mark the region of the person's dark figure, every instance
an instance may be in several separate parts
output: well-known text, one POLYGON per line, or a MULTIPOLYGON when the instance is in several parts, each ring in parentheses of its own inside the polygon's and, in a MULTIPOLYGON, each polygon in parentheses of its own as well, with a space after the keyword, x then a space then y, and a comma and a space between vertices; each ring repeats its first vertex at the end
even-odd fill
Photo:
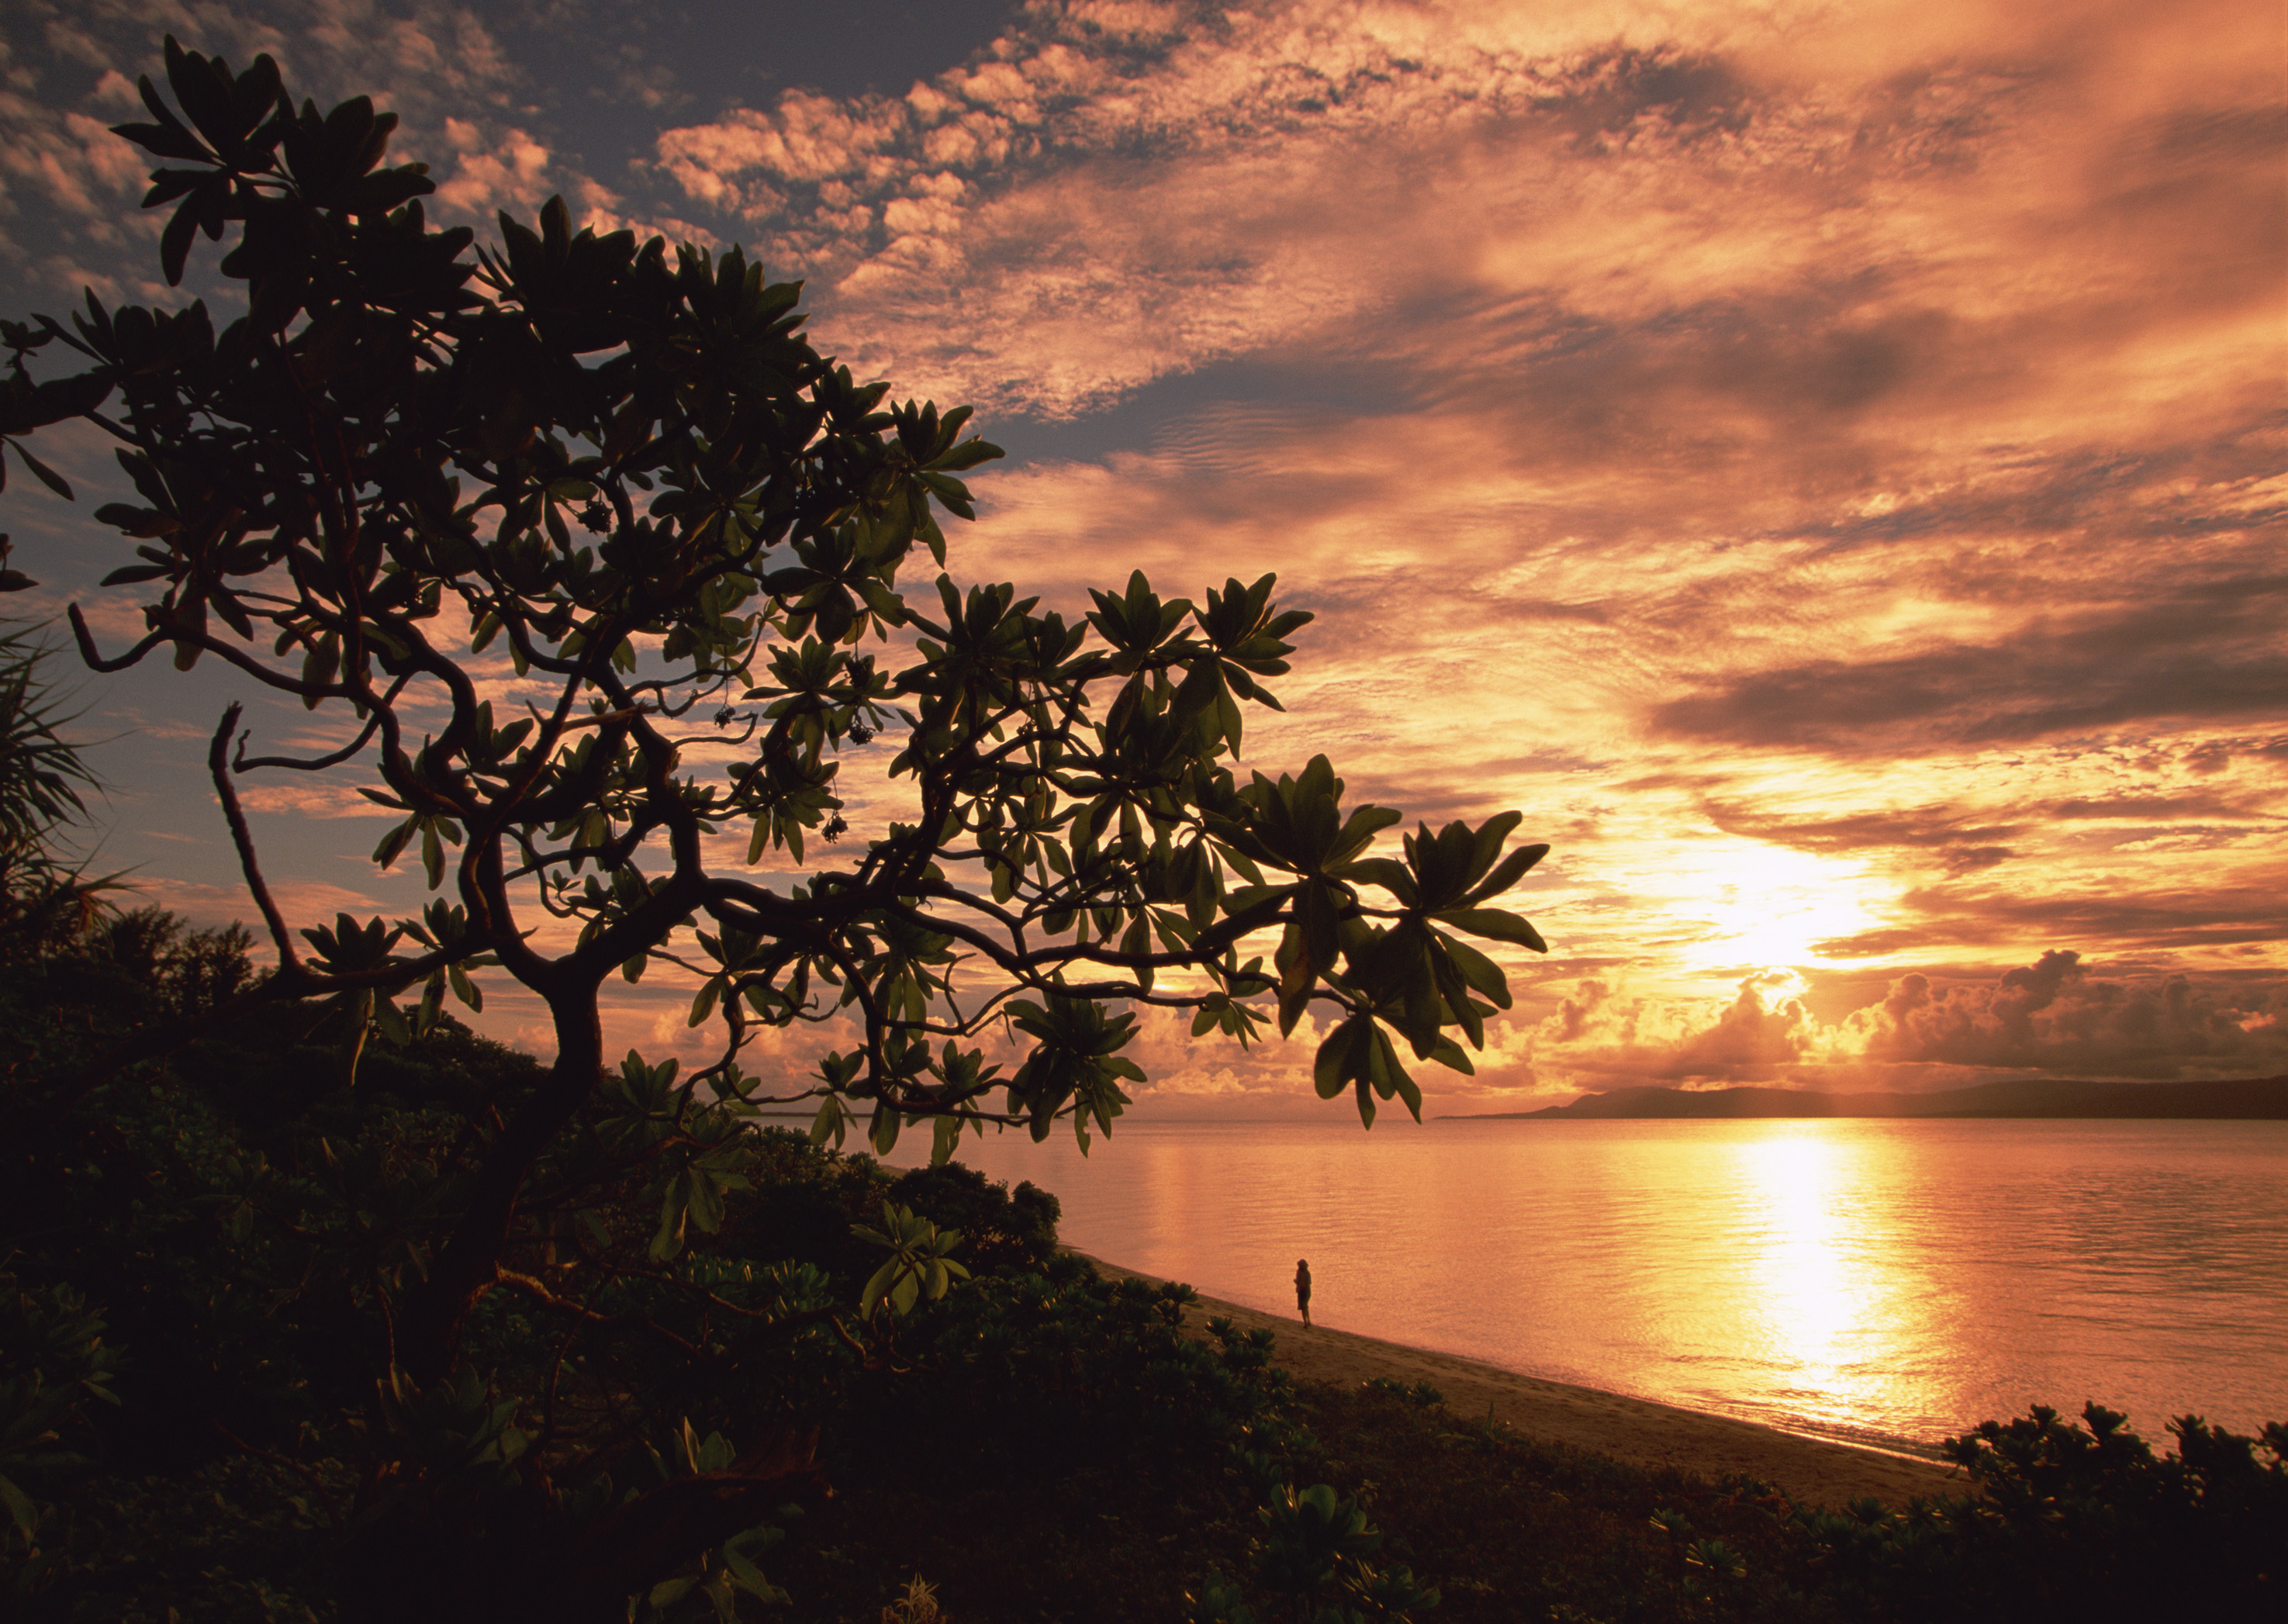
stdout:
POLYGON ((1310 1302, 1312 1292, 1312 1279, 1307 1260, 1299 1259, 1294 1281, 1301 1319, 1307 1329, 1311 1326, 1310 1302))

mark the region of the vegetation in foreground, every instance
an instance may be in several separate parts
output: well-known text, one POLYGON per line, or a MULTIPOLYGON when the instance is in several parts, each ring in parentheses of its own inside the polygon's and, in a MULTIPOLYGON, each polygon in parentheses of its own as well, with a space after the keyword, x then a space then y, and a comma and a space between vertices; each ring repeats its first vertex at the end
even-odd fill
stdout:
MULTIPOLYGON (((532 1544, 535 1528, 595 1525, 687 1484, 690 1515, 735 1466, 734 1435, 806 1441, 767 1517, 747 1517, 674 1573, 614 1598, 614 1620, 2091 1620, 2260 1615, 2277 1602, 2288 1523, 2288 1428, 2251 1441, 2186 1422, 2160 1457, 2101 1410, 2076 1427, 2044 1412, 1957 1440, 1966 1493, 1931 1506, 1805 1508, 1765 1484, 1634 1470, 1456 1417, 1427 1390, 1295 1388, 1270 1367, 1267 1335, 1179 1334, 1185 1289, 1108 1283, 1054 1247, 1055 1198, 1025 1184, 1012 1192, 957 1165, 900 1173, 781 1130, 736 1123, 712 1143, 731 1184, 714 1225, 655 1267, 659 1192, 632 1175, 558 1244, 623 1260, 622 1274, 579 1303, 552 1291, 544 1241, 524 1287, 489 1299, 465 1379, 427 1390, 366 1374, 387 1359, 387 1271, 417 1266, 469 1103, 527 1086, 537 1066, 445 1021, 405 1044, 377 1039, 354 1089, 313 1085, 338 1075, 338 1050, 272 1018, 96 1081, 71 1065, 123 1018, 196 1007, 246 974, 237 936, 196 933, 152 911, 105 914, 12 963, 4 991, 10 1134, 0 1167, 0 1470, 8 1517, 0 1617, 28 1620, 232 1620, 608 1616, 562 1580, 582 1552, 532 1544)), ((628 1144, 643 1120, 641 1081, 621 1077, 583 1126, 590 1148, 628 1144)))

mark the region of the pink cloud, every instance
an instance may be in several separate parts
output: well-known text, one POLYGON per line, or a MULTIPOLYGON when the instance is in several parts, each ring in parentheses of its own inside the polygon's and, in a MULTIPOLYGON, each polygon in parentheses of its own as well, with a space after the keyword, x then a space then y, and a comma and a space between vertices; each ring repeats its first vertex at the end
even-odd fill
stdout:
MULTIPOLYGON (((1404 293, 1546 302, 1554 316, 1612 321, 1855 277, 1862 324, 1944 308, 1971 324, 1961 353, 1984 356, 1989 390, 2027 375, 1990 347, 1995 336, 2058 351, 2084 305, 2166 328, 2197 312, 2182 296, 2188 260, 2233 308, 2250 313, 2250 234, 2270 230, 2261 162, 2232 154, 2234 107, 2265 92, 2233 53, 2240 32, 2220 22, 2198 50, 2098 8, 2060 8, 2033 20, 1976 9, 1745 17, 1733 8, 1359 8, 1297 4, 1244 13, 1155 8, 1149 26, 1103 34, 1084 10, 1038 6, 982 60, 898 97, 837 104, 806 92, 662 137, 661 161, 693 199, 733 208, 767 226, 775 250, 830 273, 833 330, 914 385, 1058 414, 1084 409, 1166 373, 1384 319, 1404 293), (915 187, 949 174, 968 183, 962 204, 920 219, 915 187), (854 201, 903 217, 853 233, 854 201), (2173 291, 2159 312, 2136 286, 2159 271, 2173 291), (2063 295, 2068 307, 2026 324, 2030 308, 2063 295), (2196 213, 2205 230, 2169 229, 2196 213)), ((2110 325, 2088 361, 2160 383, 2181 346, 2165 335, 2125 345, 2110 325)), ((2109 396, 2045 391, 2043 412, 2109 396)), ((1430 328, 1420 337, 1446 355, 1455 335, 1430 328)))
POLYGON ((250 812, 306 819, 401 819, 403 814, 389 811, 359 794, 355 784, 343 776, 298 776, 292 779, 242 781, 236 786, 242 806, 250 812))
MULTIPOLYGON (((823 342, 913 393, 979 400, 1021 456, 1030 419, 1079 422, 1104 449, 981 473, 986 522, 955 536, 957 577, 1017 580, 1069 612, 1140 564, 1169 592, 1276 570, 1293 605, 1315 611, 1279 716, 1250 719, 1248 757, 1275 771, 1327 749, 1363 796, 1442 820, 1518 806, 1557 849, 1523 899, 1564 963, 1545 972, 1516 956, 1522 1009, 1475 1082, 1435 1079, 1453 1100, 1601 1078, 1904 1077, 1986 1068, 2276 1069, 2288 776, 2278 549, 2288 491, 2282 467, 2277 16, 2255 5, 1361 4, 1034 4, 978 58, 897 96, 786 95, 664 131, 618 191, 578 173, 481 23, 442 8, 343 8, 286 46, 294 70, 379 87, 409 113, 404 150, 437 160, 450 207, 529 206, 560 186, 591 224, 731 241, 807 276, 823 342), (1847 969, 1908 989, 1837 1008, 1825 993, 1847 969)), ((30 123, 5 184, 117 213, 101 147, 81 127, 116 115, 119 84, 30 123)), ((1200 1100, 1287 1097, 1308 1047, 1208 1052, 1156 1016, 1145 1031, 1162 1089, 1200 1100)), ((628 1039, 687 1048, 670 993, 643 988, 613 1015, 628 1039)), ((854 764, 854 826, 897 816, 897 794, 854 764)), ((241 51, 271 36, 209 7, 207 39, 241 51)))
POLYGON ((2030 964, 1986 977, 1912 973, 1895 979, 1883 997, 1826 1021, 1811 1009, 1803 979, 1791 971, 1761 971, 1743 979, 1733 1000, 1689 1005, 1622 994, 1602 979, 1587 977, 1535 1031, 1534 1057, 1545 1077, 1573 1088, 1606 1089, 1648 1079, 1706 1086, 1769 1081, 1834 1090, 1937 1088, 2029 1071, 2090 1077, 2175 1078, 2276 1073, 2288 1066, 2288 993, 2276 978, 2160 972, 2096 975, 2073 950, 2048 950, 2030 964))
POLYGON ((486 218, 503 209, 528 214, 555 189, 548 178, 549 150, 520 129, 511 128, 496 133, 463 120, 449 116, 444 123, 444 137, 456 154, 452 174, 439 185, 433 196, 439 207, 486 218))

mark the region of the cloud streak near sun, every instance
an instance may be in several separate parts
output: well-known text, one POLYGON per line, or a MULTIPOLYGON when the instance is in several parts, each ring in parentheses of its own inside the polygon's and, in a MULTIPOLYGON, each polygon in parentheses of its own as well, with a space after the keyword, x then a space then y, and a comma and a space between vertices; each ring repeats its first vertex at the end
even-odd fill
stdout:
MULTIPOLYGON (((652 39, 641 137, 615 149, 583 122, 629 68, 536 94, 510 10, 194 7, 213 36, 410 84, 425 39, 460 88, 414 93, 407 139, 438 165, 441 206, 475 218, 560 189, 592 218, 745 243, 776 273, 806 275, 822 344, 902 391, 979 402, 1015 460, 976 479, 985 518, 956 537, 958 578, 1014 581, 1068 611, 1139 565, 1171 593, 1277 570, 1290 603, 1315 612, 1280 716, 1249 725, 1249 755, 1273 772, 1325 749, 1362 796, 1438 820, 1517 806, 1555 850, 1523 896, 1556 952, 1516 970, 1521 1009, 1448 1109, 1635 1079, 1928 1087, 2030 1068, 2094 1075, 2220 1075, 2288 1070, 2288 346, 2282 17, 2272 4, 1173 4, 1071 2, 1026 5, 972 59, 872 94, 787 88, 710 107, 671 93, 684 45, 652 39)), ((115 165, 89 121, 116 116, 91 79, 82 96, 19 107, 8 195, 67 222, 59 263, 131 286, 115 165)), ((1296 1055, 1204 1052, 1147 1022, 1170 1089, 1204 1099, 1292 1089, 1296 1055)))

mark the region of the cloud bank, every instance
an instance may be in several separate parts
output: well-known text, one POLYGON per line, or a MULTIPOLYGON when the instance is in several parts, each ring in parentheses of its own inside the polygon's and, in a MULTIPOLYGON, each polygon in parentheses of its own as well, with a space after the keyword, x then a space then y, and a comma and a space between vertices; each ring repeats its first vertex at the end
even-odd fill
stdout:
MULTIPOLYGON (((797 84, 705 103, 696 65, 582 3, 554 6, 547 55, 531 11, 405 3, 57 8, 39 0, 10 51, 1 247, 28 276, 133 289, 152 255, 108 123, 163 26, 241 56, 270 48, 320 91, 376 88, 408 115, 405 147, 435 164, 441 207, 473 217, 564 191, 591 220, 749 246, 777 273, 806 276, 822 342, 907 392, 977 400, 1017 460, 977 478, 986 518, 955 538, 957 576, 1018 581, 1064 608, 1140 565, 1169 592, 1276 570, 1286 598, 1319 616, 1249 754, 1274 771, 1326 749, 1362 796, 1437 820, 1519 806, 1554 851, 1522 898, 1557 953, 1516 967, 1522 1010, 1458 1101, 1662 1078, 1934 1084, 2024 1069, 2158 1078, 2282 1069, 2278 1014, 2288 978, 2288 554, 2284 25, 2269 4, 1474 4, 1277 0, 1233 6, 1058 0, 1019 6, 988 46, 899 89, 845 96, 797 84), (564 75, 584 27, 598 41, 583 77, 564 75)), ((1147 1024, 1170 1088, 1206 1099, 1293 1089, 1297 1053, 1204 1053, 1147 1024)))

